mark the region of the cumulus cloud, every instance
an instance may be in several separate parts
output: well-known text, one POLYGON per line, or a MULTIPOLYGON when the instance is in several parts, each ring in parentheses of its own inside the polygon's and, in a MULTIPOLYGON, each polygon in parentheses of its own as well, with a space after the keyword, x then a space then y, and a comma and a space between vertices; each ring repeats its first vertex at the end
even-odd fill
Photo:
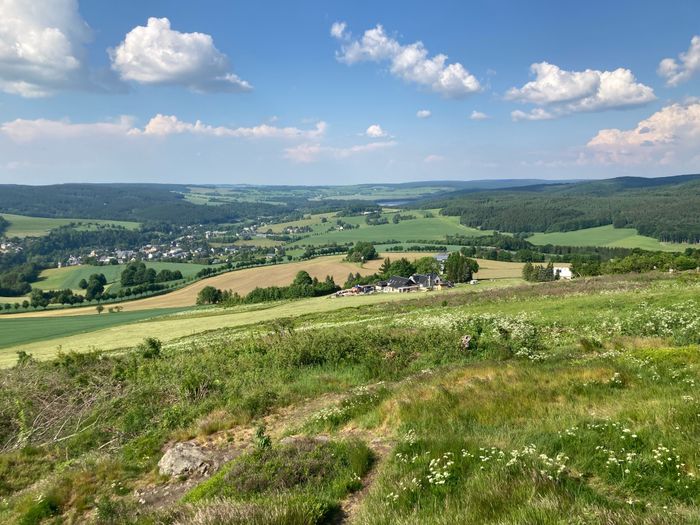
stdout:
POLYGON ((482 120, 486 120, 490 118, 488 114, 475 110, 473 110, 470 116, 470 119, 478 121, 482 120))
POLYGON ((338 147, 324 146, 318 143, 305 143, 297 146, 286 148, 284 152, 284 157, 296 163, 310 163, 318 161, 324 158, 339 160, 345 159, 360 154, 381 150, 395 146, 398 143, 394 141, 380 141, 359 145, 355 145, 348 147, 338 147))
POLYGON ((78 0, 0 0, 0 90, 25 97, 41 97, 49 95, 56 90, 78 86, 86 77, 84 66, 84 46, 90 37, 90 29, 78 12, 78 0))
POLYGON ((196 92, 242 92, 251 90, 252 86, 232 72, 228 58, 216 48, 211 35, 200 33, 184 33, 171 29, 170 21, 166 18, 149 18, 146 26, 137 26, 126 35, 124 41, 115 48, 109 50, 113 70, 117 72, 123 80, 136 82, 141 84, 182 85, 196 92))
POLYGON ((146 136, 164 137, 169 135, 186 134, 219 137, 258 139, 298 139, 303 140, 318 139, 325 133, 326 123, 322 121, 318 122, 313 129, 305 130, 294 127, 277 127, 266 124, 250 127, 239 127, 211 126, 198 121, 193 123, 181 121, 175 116, 158 114, 151 119, 143 129, 134 126, 134 118, 124 116, 114 121, 87 123, 73 123, 67 120, 53 120, 41 119, 31 120, 19 119, 0 125, 0 132, 16 142, 28 142, 44 138, 51 139, 72 139, 84 137, 99 136, 125 137, 146 136))
POLYGON ((692 77, 696 73, 700 70, 700 35, 692 37, 690 46, 688 50, 679 54, 678 60, 671 58, 666 58, 661 61, 657 70, 658 74, 666 80, 667 86, 676 86, 692 77))
POLYGON ((512 112, 513 120, 542 120, 579 112, 592 112, 631 107, 644 105, 656 99, 652 88, 638 82, 630 70, 622 68, 611 71, 588 70, 582 71, 568 71, 546 62, 532 64, 530 70, 536 78, 519 88, 513 87, 507 91, 505 99, 540 106, 529 112, 517 111, 512 112))
POLYGON ((417 111, 416 115, 418 118, 425 119, 431 117, 432 114, 430 110, 424 109, 417 111))
POLYGON ((388 136, 387 131, 383 130, 379 124, 374 124, 369 126, 365 132, 365 136, 372 138, 383 138, 388 136))
POLYGON ((663 108, 646 119, 639 122, 635 128, 630 130, 610 129, 602 129, 587 144, 584 160, 607 164, 642 165, 652 163, 668 163, 697 155, 697 145, 700 140, 700 101, 687 104, 673 104, 663 108))
POLYGON ((402 45, 395 39, 388 36, 381 25, 365 31, 361 39, 353 40, 344 23, 336 22, 331 29, 331 34, 342 42, 341 49, 337 54, 338 60, 349 65, 361 62, 388 62, 391 74, 407 82, 416 83, 444 96, 454 98, 464 97, 481 89, 479 81, 458 62, 447 64, 447 55, 440 54, 430 57, 423 43, 419 41, 411 44, 402 45))

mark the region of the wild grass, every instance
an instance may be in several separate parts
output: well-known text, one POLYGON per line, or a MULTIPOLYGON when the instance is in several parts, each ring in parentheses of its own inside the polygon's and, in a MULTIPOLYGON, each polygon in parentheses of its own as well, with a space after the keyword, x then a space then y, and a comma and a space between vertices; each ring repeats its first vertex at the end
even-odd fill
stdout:
POLYGON ((261 321, 255 326, 200 335, 164 347, 157 355, 136 349, 116 355, 103 353, 61 354, 53 361, 38 362, 25 358, 20 365, 0 372, 0 523, 76 522, 192 523, 325 523, 355 486, 351 473, 361 477, 369 466, 369 435, 396 446, 376 467, 377 476, 351 518, 358 523, 637 523, 641 524, 700 523, 700 458, 695 436, 700 435, 698 276, 628 276, 485 291, 481 293, 420 297, 413 301, 364 305, 359 308, 303 314, 285 322, 261 321), (273 445, 240 457, 165 513, 139 507, 133 490, 155 478, 155 469, 165 444, 178 438, 221 434, 331 392, 335 399, 287 425, 311 436, 295 450, 273 445), (312 438, 318 432, 329 435, 329 443, 312 438), (347 435, 361 436, 366 442, 346 441, 347 435))

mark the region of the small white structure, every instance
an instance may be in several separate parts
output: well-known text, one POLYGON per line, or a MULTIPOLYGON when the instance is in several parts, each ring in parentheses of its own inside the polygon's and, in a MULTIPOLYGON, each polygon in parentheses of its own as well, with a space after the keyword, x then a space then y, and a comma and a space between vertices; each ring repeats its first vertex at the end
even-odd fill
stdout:
POLYGON ((568 267, 554 267, 554 272, 556 277, 557 275, 559 279, 563 279, 570 280, 572 279, 573 275, 570 268, 568 267))

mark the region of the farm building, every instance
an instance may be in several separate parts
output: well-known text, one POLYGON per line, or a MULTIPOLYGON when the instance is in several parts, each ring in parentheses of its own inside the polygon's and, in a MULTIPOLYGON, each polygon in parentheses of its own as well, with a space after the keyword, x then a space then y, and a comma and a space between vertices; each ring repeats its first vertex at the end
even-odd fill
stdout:
POLYGON ((571 280, 573 276, 573 275, 570 268, 566 267, 554 267, 554 272, 556 276, 560 279, 571 280))

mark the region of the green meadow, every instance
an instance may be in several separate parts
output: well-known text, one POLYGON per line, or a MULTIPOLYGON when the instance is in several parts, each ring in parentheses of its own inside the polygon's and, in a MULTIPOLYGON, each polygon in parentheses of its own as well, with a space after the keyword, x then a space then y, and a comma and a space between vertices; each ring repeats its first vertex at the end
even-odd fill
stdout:
POLYGON ((639 248, 654 251, 681 251, 690 245, 671 243, 665 243, 653 238, 639 235, 635 229, 629 228, 615 228, 611 225, 565 232, 537 233, 526 239, 536 245, 544 245, 548 244, 564 246, 597 246, 631 248, 639 248))
MULTIPOLYGON (((33 287, 44 290, 68 289, 79 290, 79 282, 83 279, 88 279, 90 275, 97 273, 104 274, 113 291, 120 286, 119 280, 125 265, 106 265, 102 266, 80 265, 68 267, 50 269, 42 271, 37 282, 31 283, 33 287)), ((199 264, 160 262, 146 262, 147 267, 152 268, 158 271, 165 269, 173 270, 180 270, 185 279, 193 276, 199 271, 208 266, 199 264)))
POLYGON ((427 241, 444 242, 445 235, 460 235, 471 236, 486 235, 490 232, 464 226, 459 223, 459 217, 452 217, 437 215, 433 217, 422 217, 422 212, 410 210, 401 212, 404 216, 410 214, 416 215, 417 219, 403 220, 397 224, 391 223, 394 212, 386 212, 382 214, 391 222, 387 224, 372 226, 366 224, 365 216, 340 218, 347 223, 359 225, 359 228, 340 231, 327 231, 335 222, 330 219, 326 224, 318 224, 313 226, 314 232, 307 237, 295 242, 291 245, 317 245, 333 243, 344 243, 366 241, 381 243, 382 241, 395 240, 402 242, 413 241, 427 241))
POLYGON ((4 213, 0 213, 10 224, 5 233, 5 237, 34 237, 43 236, 47 234, 53 229, 70 224, 80 224, 79 229, 88 229, 92 228, 96 225, 108 226, 118 226, 134 230, 139 228, 139 223, 135 222, 108 220, 86 219, 50 218, 34 217, 4 213))

